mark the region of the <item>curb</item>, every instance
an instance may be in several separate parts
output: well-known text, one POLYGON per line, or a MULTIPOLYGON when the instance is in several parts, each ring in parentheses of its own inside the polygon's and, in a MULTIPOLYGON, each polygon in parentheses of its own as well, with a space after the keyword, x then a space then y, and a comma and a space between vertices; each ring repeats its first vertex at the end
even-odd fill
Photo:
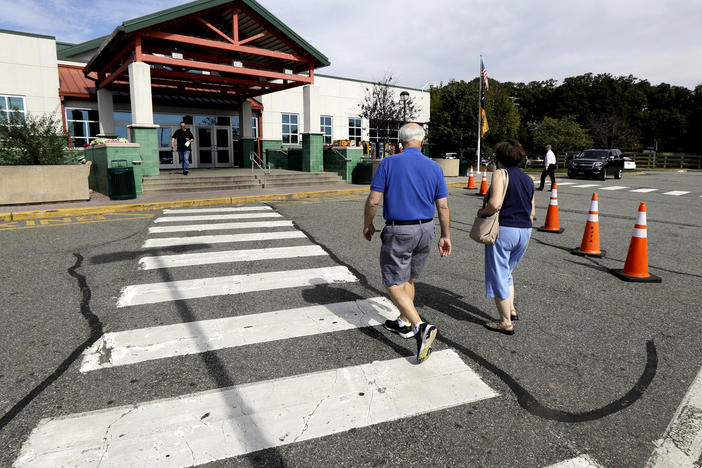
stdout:
POLYGON ((358 189, 343 189, 273 194, 252 195, 228 197, 170 201, 112 205, 105 205, 93 207, 82 207, 58 209, 46 209, 42 210, 0 213, 0 221, 10 222, 19 220, 36 219, 64 216, 80 216, 145 211, 153 211, 171 208, 176 208, 219 205, 229 205, 267 201, 290 200, 349 193, 368 193, 368 187, 358 189))

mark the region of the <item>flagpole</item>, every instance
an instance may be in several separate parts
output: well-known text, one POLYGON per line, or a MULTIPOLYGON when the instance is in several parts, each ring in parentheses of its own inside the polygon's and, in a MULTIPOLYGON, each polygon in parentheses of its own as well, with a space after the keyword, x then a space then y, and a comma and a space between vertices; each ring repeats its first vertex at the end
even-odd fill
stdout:
MULTIPOLYGON (((482 69, 480 64, 479 67, 479 82, 478 109, 478 135, 476 155, 477 157, 477 169, 479 174, 481 170, 481 152, 480 154, 481 146, 481 120, 482 116, 481 112, 482 88, 482 75, 481 77, 482 69)), ((482 55, 480 55, 480 63, 482 64, 482 55)))

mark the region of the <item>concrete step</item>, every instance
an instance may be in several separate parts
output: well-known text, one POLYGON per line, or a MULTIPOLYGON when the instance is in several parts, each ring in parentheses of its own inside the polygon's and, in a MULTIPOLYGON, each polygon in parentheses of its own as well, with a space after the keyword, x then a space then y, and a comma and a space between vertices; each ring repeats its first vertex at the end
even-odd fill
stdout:
POLYGON ((247 176, 235 176, 213 177, 200 177, 182 176, 179 178, 144 178, 142 182, 143 186, 175 185, 180 184, 194 185, 192 184, 226 183, 234 184, 241 183, 257 183, 257 179, 255 177, 247 176))
POLYGON ((149 188, 145 187, 143 189, 143 193, 167 193, 190 192, 224 191, 225 190, 244 190, 261 188, 261 184, 255 183, 257 184, 239 184, 233 185, 229 184, 215 185, 211 184, 205 185, 173 186, 153 187, 149 188))
POLYGON ((266 188, 279 187, 288 187, 311 186, 330 186, 345 185, 344 181, 317 181, 313 183, 300 181, 290 181, 284 182, 270 181, 266 181, 266 188))

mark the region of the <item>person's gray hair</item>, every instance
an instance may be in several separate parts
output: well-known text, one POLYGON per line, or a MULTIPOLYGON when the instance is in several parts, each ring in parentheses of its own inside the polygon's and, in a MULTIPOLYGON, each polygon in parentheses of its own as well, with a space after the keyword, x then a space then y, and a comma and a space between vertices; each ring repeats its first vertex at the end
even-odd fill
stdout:
POLYGON ((405 146, 410 142, 414 140, 421 143, 425 137, 425 133, 424 129, 419 124, 409 123, 402 126, 399 131, 399 139, 401 143, 405 146))

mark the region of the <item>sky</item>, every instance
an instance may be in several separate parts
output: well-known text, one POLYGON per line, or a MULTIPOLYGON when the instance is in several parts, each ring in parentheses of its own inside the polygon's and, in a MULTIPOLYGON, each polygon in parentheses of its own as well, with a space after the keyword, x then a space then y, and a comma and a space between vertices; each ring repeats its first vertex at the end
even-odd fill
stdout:
MULTIPOLYGON (((702 83, 702 0, 423 0, 362 0, 348 1, 316 0, 259 0, 260 4, 330 59, 332 66, 317 70, 322 74, 372 81, 391 73, 396 84, 418 88, 453 80, 470 80, 478 75, 481 53, 490 77, 502 81, 526 82, 553 79, 560 83, 564 78, 590 72, 635 77, 656 84, 663 82, 692 89, 702 83)), ((120 22, 188 2, 177 0, 141 0, 137 2, 116 0, 0 0, 0 28, 55 36, 58 41, 78 43, 111 33, 120 22)))

